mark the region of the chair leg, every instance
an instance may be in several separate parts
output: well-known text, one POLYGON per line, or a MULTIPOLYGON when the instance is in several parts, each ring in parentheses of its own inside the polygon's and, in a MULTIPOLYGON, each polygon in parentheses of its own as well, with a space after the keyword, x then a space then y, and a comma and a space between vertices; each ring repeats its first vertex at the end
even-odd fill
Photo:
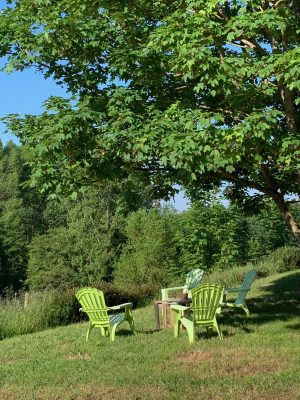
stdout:
POLYGON ((106 336, 106 331, 104 327, 100 327, 101 334, 102 336, 106 336))
POLYGON ((125 310, 125 320, 127 320, 130 326, 132 332, 135 334, 135 328, 133 316, 131 307, 126 307, 125 310))
POLYGON ((102 329, 104 329, 104 335, 105 337, 109 337, 110 333, 109 329, 110 328, 106 327, 102 329))
POLYGON ((190 326, 186 326, 187 331, 189 340, 189 342, 191 345, 194 341, 194 326, 192 325, 188 325, 190 326))
POLYGON ((110 341, 114 341, 115 339, 115 335, 116 329, 118 325, 119 324, 117 324, 113 325, 110 329, 110 341))
POLYGON ((185 319, 187 318, 182 318, 181 321, 182 325, 186 328, 188 335, 190 345, 191 344, 194 342, 194 325, 192 321, 185 319))
POLYGON ((218 326, 217 321, 215 321, 214 324, 214 326, 219 336, 220 340, 223 340, 223 335, 221 331, 218 326))
POLYGON ((242 308, 245 312, 248 317, 250 316, 250 313, 246 304, 245 303, 242 307, 242 308))
POLYGON ((92 329, 93 329, 93 325, 89 322, 88 330, 86 336, 86 343, 88 341, 89 337, 89 335, 92 329))
POLYGON ((179 335, 181 322, 180 321, 180 315, 178 311, 173 310, 174 322, 173 328, 174 330, 174 337, 178 337, 179 335))
POLYGON ((126 320, 128 320, 132 333, 135 334, 136 332, 135 333, 135 328, 134 321, 132 317, 130 317, 126 320))

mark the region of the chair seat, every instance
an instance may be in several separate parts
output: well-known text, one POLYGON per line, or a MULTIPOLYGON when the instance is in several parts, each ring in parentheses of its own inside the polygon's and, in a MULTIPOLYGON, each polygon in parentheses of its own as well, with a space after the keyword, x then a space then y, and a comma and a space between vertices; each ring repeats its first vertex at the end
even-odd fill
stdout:
POLYGON ((113 314, 115 315, 110 315, 109 317, 109 321, 111 325, 119 324, 121 322, 125 319, 125 314, 113 314))

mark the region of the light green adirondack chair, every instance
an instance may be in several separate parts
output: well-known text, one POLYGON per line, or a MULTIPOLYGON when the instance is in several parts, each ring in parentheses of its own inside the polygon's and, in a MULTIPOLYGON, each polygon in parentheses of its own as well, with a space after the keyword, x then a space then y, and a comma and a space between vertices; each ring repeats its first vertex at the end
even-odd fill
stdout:
POLYGON ((206 330, 212 329, 216 330, 221 340, 223 339, 223 335, 219 329, 216 318, 217 310, 220 306, 220 302, 222 301, 223 293, 223 287, 219 285, 206 283, 208 284, 203 284, 193 289, 191 293, 192 295, 192 305, 189 307, 178 305, 171 305, 171 308, 174 312, 174 336, 178 338, 181 324, 186 328, 188 335, 190 344, 194 342, 195 333, 195 328, 198 326, 202 326, 206 328, 206 330))
POLYGON ((104 336, 109 336, 111 341, 114 341, 116 328, 124 321, 128 322, 133 333, 134 333, 134 323, 132 313, 132 303, 125 303, 117 306, 109 307, 106 306, 103 292, 95 288, 87 287, 78 290, 75 295, 82 307, 80 310, 86 313, 89 318, 89 325, 86 337, 87 342, 91 331, 95 327, 100 328, 101 334, 104 336), (125 309, 124 313, 108 315, 109 310, 121 310, 125 309))
POLYGON ((234 307, 243 309, 247 315, 248 317, 249 315, 249 311, 246 302, 245 298, 247 294, 250 289, 251 285, 254 280, 256 276, 256 270, 254 269, 249 271, 248 271, 240 288, 225 288, 224 291, 224 296, 222 304, 222 307, 234 307), (226 301, 226 295, 231 293, 238 293, 237 296, 236 300, 234 302, 230 302, 226 301))
POLYGON ((183 293, 188 293, 190 297, 191 293, 191 289, 192 289, 199 285, 202 279, 204 271, 200 269, 195 269, 187 273, 186 277, 186 281, 184 286, 165 288, 161 289, 162 299, 162 300, 166 300, 170 298, 169 293, 173 291, 182 290, 183 293))

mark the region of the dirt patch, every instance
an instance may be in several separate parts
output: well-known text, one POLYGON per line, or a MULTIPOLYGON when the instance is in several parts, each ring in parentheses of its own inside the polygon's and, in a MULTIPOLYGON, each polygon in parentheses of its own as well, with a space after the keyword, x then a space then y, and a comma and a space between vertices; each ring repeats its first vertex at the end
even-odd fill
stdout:
MULTIPOLYGON (((102 385, 81 385, 76 388, 67 389, 63 387, 48 388, 44 386, 42 389, 31 391, 27 388, 23 390, 17 387, 7 386, 0 389, 0 400, 14 400, 18 399, 27 400, 109 400, 165 400, 172 398, 168 392, 159 387, 147 385, 143 386, 128 386, 118 387, 102 385)), ((178 388, 178 398, 185 400, 258 400, 299 400, 300 387, 291 387, 277 391, 272 390, 268 391, 260 391, 254 386, 248 384, 238 387, 225 389, 224 393, 220 393, 220 388, 209 388, 199 387, 193 394, 189 393, 183 394, 178 388)))
POLYGON ((1 360, 1 364, 2 366, 7 365, 14 365, 21 361, 21 359, 18 359, 15 358, 11 359, 1 360))
POLYGON ((300 388, 290 388, 275 392, 271 390, 267 392, 268 391, 259 391, 255 388, 243 387, 243 390, 233 392, 230 396, 230 400, 241 400, 239 399, 248 400, 300 400, 299 390, 300 388))
POLYGON ((278 356, 274 351, 270 351, 270 349, 262 349, 254 352, 247 349, 222 349, 217 356, 216 359, 219 363, 222 373, 232 376, 236 376, 243 377, 265 373, 275 373, 281 371, 287 365, 286 358, 278 356))
POLYGON ((12 389, 8 388, 1 388, 0 391, 0 396, 1 400, 13 400, 13 397, 11 396, 15 395, 14 391, 12 389))
POLYGON ((197 350, 198 351, 188 352, 187 354, 187 352, 179 354, 176 359, 182 363, 187 363, 199 361, 205 361, 213 358, 213 356, 212 352, 207 351, 197 350))
POLYGON ((166 392, 158 387, 148 386, 115 387, 103 385, 80 385, 77 389, 55 388, 56 389, 45 388, 32 392, 28 391, 28 389, 21 391, 15 388, 9 387, 0 389, 0 400, 15 400, 18 398, 24 400, 32 400, 33 398, 36 400, 112 400, 145 400, 143 399, 152 400, 162 400, 167 399, 166 392))
POLYGON ((69 348, 69 343, 62 343, 58 345, 57 348, 62 351, 67 351, 69 348))
POLYGON ((126 387, 128 386, 118 387, 106 386, 81 386, 82 394, 70 398, 70 400, 99 400, 97 399, 106 400, 112 399, 127 400, 143 400, 145 399, 150 400, 163 399, 167 398, 164 390, 158 387, 148 385, 144 386, 134 386, 126 387), (84 395, 86 397, 81 397, 84 395))
POLYGON ((265 348, 258 349, 252 350, 254 349, 238 348, 240 349, 216 349, 209 351, 198 350, 190 353, 183 353, 178 356, 177 359, 180 363, 188 363, 195 367, 197 364, 197 368, 191 368, 191 373, 198 375, 199 374, 205 374, 205 376, 224 375, 243 377, 265 373, 275 373, 283 370, 287 363, 286 358, 279 356, 275 352, 265 348))
POLYGON ((90 361, 92 360, 92 356, 88 354, 70 354, 72 355, 65 356, 64 359, 68 361, 76 361, 81 360, 90 361))
POLYGON ((214 392, 212 391, 208 393, 206 390, 201 391, 201 393, 196 394, 194 397, 186 398, 188 400, 192 398, 194 400, 257 400, 300 400, 299 392, 299 388, 292 388, 274 392, 274 391, 265 392, 267 391, 260 392, 257 388, 252 388, 244 385, 241 389, 226 391, 220 395, 220 392, 214 392))

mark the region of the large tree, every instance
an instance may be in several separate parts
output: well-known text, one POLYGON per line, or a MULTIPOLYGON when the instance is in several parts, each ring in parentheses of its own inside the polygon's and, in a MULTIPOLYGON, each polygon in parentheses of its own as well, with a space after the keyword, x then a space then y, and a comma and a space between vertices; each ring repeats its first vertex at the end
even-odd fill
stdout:
POLYGON ((66 189, 75 192, 83 184, 104 178, 138 173, 161 194, 170 194, 173 183, 179 183, 194 193, 227 183, 230 187, 226 192, 228 197, 237 199, 245 204, 265 196, 272 198, 295 236, 300 238, 300 228, 291 211, 290 198, 300 193, 300 139, 299 134, 300 106, 300 8, 298 0, 197 0, 160 0, 154 1, 136 0, 102 1, 72 0, 18 0, 8 1, 9 7, 0 14, 0 55, 6 56, 6 70, 20 70, 33 66, 47 77, 51 76, 66 87, 73 96, 70 100, 51 98, 45 103, 46 110, 41 116, 10 117, 10 127, 31 150, 33 180, 45 190, 56 193, 66 189))

